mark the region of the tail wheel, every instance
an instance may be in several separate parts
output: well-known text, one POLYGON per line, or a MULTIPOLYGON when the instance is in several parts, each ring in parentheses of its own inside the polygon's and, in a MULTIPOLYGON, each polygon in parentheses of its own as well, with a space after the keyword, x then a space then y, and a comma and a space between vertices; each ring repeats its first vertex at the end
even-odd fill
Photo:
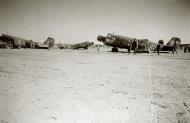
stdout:
POLYGON ((112 52, 118 52, 118 48, 114 47, 112 48, 112 52))

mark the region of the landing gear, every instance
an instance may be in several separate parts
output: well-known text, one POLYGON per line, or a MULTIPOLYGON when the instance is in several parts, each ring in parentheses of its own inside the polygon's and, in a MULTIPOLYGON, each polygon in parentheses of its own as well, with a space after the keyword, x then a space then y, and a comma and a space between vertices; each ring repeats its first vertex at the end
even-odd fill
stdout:
POLYGON ((84 46, 84 49, 88 49, 87 45, 85 48, 84 46))
POLYGON ((114 47, 112 48, 112 52, 118 52, 118 48, 114 47))

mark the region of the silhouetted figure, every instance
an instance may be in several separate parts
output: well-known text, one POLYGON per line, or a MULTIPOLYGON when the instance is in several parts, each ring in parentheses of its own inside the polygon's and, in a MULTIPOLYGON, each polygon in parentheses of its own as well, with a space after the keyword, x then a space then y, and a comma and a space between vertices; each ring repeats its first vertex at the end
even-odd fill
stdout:
POLYGON ((160 54, 160 49, 161 47, 159 43, 158 42, 156 49, 159 56, 160 54))
POLYGON ((136 39, 135 38, 132 44, 132 49, 134 50, 134 54, 136 54, 137 53, 138 43, 136 39))
POLYGON ((185 45, 184 49, 184 53, 188 52, 187 51, 187 47, 185 45))
POLYGON ((176 52, 177 54, 177 44, 175 39, 173 49, 172 53, 174 54, 176 52))
POLYGON ((100 49, 98 45, 97 47, 97 51, 100 51, 100 49))
POLYGON ((163 40, 159 40, 156 48, 158 55, 160 55, 161 44, 162 46, 164 44, 163 40))

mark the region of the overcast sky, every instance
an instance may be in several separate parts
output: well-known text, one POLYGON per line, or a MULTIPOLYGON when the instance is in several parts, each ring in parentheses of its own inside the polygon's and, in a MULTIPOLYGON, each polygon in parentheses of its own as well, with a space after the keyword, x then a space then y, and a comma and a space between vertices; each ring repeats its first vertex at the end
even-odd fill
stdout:
POLYGON ((141 38, 147 38, 152 41, 156 42, 160 39, 167 41, 173 36, 181 37, 182 42, 190 42, 190 0, 0 0, 0 33, 6 33, 24 38, 42 42, 49 36, 55 38, 56 42, 63 42, 70 43, 79 42, 88 40, 91 41, 96 41, 97 35, 107 35, 108 32, 113 33, 130 37, 141 38))

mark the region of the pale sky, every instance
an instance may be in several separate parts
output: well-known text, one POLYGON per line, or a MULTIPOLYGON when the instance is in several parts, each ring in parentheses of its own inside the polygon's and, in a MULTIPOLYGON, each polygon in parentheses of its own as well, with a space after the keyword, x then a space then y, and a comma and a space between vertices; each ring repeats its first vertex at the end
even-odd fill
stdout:
POLYGON ((0 33, 8 33, 8 34, 36 41, 43 42, 49 36, 55 38, 56 43, 62 42, 63 43, 71 43, 86 41, 94 41, 98 43, 96 39, 98 35, 107 35, 107 33, 113 33, 120 35, 137 38, 146 38, 156 43, 160 38, 167 42, 173 35, 182 39, 182 43, 190 42, 190 0, 0 0, 0 33))

